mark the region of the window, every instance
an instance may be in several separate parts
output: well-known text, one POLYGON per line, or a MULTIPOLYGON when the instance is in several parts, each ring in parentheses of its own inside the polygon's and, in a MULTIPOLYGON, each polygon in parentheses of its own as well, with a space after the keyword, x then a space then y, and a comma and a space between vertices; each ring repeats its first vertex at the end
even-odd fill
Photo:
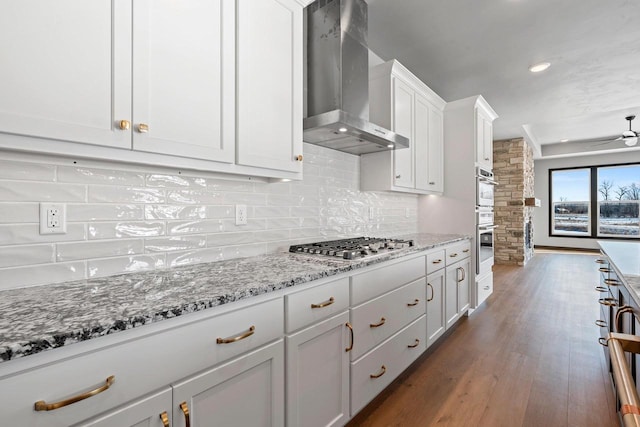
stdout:
POLYGON ((599 238, 640 238, 640 164, 629 164, 627 165, 611 165, 566 169, 550 170, 550 198, 551 202, 550 223, 550 236, 565 236, 599 238))

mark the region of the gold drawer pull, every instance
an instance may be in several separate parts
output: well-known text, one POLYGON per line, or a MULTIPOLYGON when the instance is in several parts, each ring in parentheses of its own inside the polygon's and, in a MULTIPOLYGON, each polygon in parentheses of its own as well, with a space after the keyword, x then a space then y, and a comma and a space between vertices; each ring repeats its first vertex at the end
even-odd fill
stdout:
POLYGON ((427 299, 427 302, 429 302, 433 300, 434 296, 434 290, 431 284, 429 283, 427 283, 428 288, 432 289, 431 290, 431 297, 427 299))
POLYGON ((448 255, 451 257, 457 257, 458 254, 457 253, 453 253, 453 254, 448 255))
POLYGON ((615 317, 615 322, 614 324, 616 329, 614 330, 617 332, 622 333, 623 325, 623 320, 622 315, 625 313, 632 313, 632 315, 634 311, 632 307, 628 305, 624 305, 620 307, 617 309, 615 317))
POLYGON ((438 264, 442 262, 442 259, 435 259, 437 260, 433 260, 432 263, 434 264, 438 264))
POLYGON ((606 338, 602 337, 601 336, 598 340, 599 344, 603 346, 608 347, 608 343, 606 338))
POLYGON ((602 267, 598 269, 600 270, 598 271, 605 273, 610 273, 611 271, 612 270, 606 267, 602 267))
POLYGON ((88 398, 101 393, 107 390, 113 384, 115 380, 115 376, 112 375, 107 378, 104 385, 100 387, 90 391, 70 398, 62 401, 47 404, 45 401, 39 401, 35 402, 34 407, 35 411, 48 411, 58 409, 69 405, 88 398))
POLYGON ((149 131, 149 127, 147 124, 141 123, 139 125, 138 123, 137 129, 139 133, 146 133, 149 131))
POLYGON ((420 340, 416 338, 415 341, 415 342, 413 345, 409 345, 406 347, 410 348, 414 348, 418 346, 420 342, 420 340))
POLYGON ((606 321, 599 319, 595 321, 595 324, 600 327, 607 327, 607 325, 606 321))
POLYGON ((217 344, 224 344, 233 343, 239 341, 248 337, 254 334, 255 330, 255 326, 252 325, 247 332, 244 333, 238 336, 231 338, 217 338, 216 341, 217 344))
POLYGON ((599 264, 606 264, 607 262, 607 260, 603 259, 596 259, 595 262, 599 264))
POLYGON ((469 251, 469 249, 465 249, 461 252, 466 253, 470 252, 469 251))
POLYGON ((295 155, 295 160, 299 162, 302 162, 303 160, 303 155, 297 155, 296 157, 295 155))
POLYGON ((119 125, 119 129, 122 130, 129 130, 130 128, 130 122, 127 120, 120 120, 119 125))
POLYGON ((601 292, 606 292, 607 290, 608 289, 602 286, 596 286, 595 289, 596 291, 601 292))
POLYGON ((187 401, 183 402, 179 405, 184 415, 185 419, 185 427, 190 427, 190 416, 188 406, 186 402, 187 401))
POLYGON ((385 317, 381 317, 381 319, 379 323, 375 324, 370 324, 370 328, 376 328, 381 326, 385 324, 386 320, 386 318, 385 317))
POLYGON ((348 352, 352 350, 353 349, 354 341, 354 334, 352 325, 348 322, 344 325, 350 330, 350 338, 351 336, 350 346, 345 349, 346 352, 348 352))
POLYGON ((160 418, 163 425, 163 427, 170 427, 170 425, 168 415, 166 411, 165 411, 160 414, 160 418))
POLYGON ((385 374, 386 370, 386 369, 385 365, 382 365, 381 368, 381 372, 378 374, 370 374, 370 378, 375 379, 380 377, 385 374))
POLYGON ((604 279, 604 283, 611 286, 617 286, 621 283, 618 280, 614 279, 604 279))
POLYGON ((614 307, 617 305, 616 302, 615 298, 612 298, 608 297, 606 298, 601 298, 597 301, 602 305, 608 306, 610 307, 614 307))
POLYGON ((410 307, 415 306, 419 304, 419 299, 415 299, 413 303, 407 303, 407 307, 408 306, 410 307))
POLYGON ((318 304, 311 304, 311 308, 313 309, 318 308, 322 308, 330 305, 334 303, 335 301, 334 297, 330 297, 329 300, 326 301, 318 304))

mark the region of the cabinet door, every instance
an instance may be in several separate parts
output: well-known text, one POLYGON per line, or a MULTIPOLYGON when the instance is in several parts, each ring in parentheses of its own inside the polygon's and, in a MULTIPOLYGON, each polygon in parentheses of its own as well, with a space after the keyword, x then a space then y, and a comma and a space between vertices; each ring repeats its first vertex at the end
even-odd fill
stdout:
POLYGON ((446 268, 446 276, 445 280, 446 284, 445 299, 445 307, 446 329, 454 324, 461 314, 469 308, 469 269, 470 263, 468 257, 467 259, 451 265, 446 268))
POLYGON ((444 141, 443 136, 443 113, 439 109, 430 104, 429 113, 429 124, 428 128, 429 134, 427 148, 428 165, 427 170, 428 175, 427 190, 440 193, 444 191, 443 158, 444 141))
POLYGON ((410 139, 410 147, 393 151, 394 157, 394 185, 401 187, 414 188, 415 182, 413 149, 414 151, 413 132, 414 102, 413 90, 407 85, 395 77, 393 80, 393 131, 410 139))
POLYGON ((493 169, 493 129, 492 122, 484 117, 483 132, 483 140, 484 160, 486 165, 489 169, 493 169))
POLYGON ((457 310, 460 315, 469 309, 470 305, 470 263, 469 259, 464 260, 466 261, 462 261, 457 264, 458 274, 458 287, 457 310))
POLYGON ((430 190, 429 181, 430 154, 429 152, 430 122, 429 118, 430 114, 430 103, 416 92, 415 97, 414 134, 410 143, 414 151, 415 171, 415 188, 421 190, 430 190))
POLYGON ((279 341, 174 385, 173 390, 173 427, 184 427, 188 425, 195 427, 210 426, 279 426, 284 424, 284 341, 279 341))
POLYGON ((137 150, 232 163, 234 159, 235 129, 234 105, 235 89, 235 0, 177 2, 169 0, 135 0, 133 6, 133 147, 137 150))
POLYGON ((0 56, 2 63, 0 70, 0 132, 125 148, 131 148, 130 130, 120 130, 117 124, 120 120, 129 120, 131 115, 131 1, 101 0, 67 0, 63 2, 40 0, 4 2, 0 16, 0 56))
POLYGON ((427 277, 427 304, 426 308, 427 316, 427 347, 434 343, 445 331, 444 301, 445 289, 445 275, 444 270, 440 270, 428 276, 427 277))
POLYGON ((286 338, 287 348, 287 397, 286 401, 287 415, 287 426, 319 426, 344 425, 349 415, 349 356, 345 350, 349 345, 348 329, 345 325, 349 319, 347 311, 286 338))
POLYGON ((264 0, 258 1, 238 0, 237 32, 238 36, 237 65, 238 100, 237 111, 237 164, 301 173, 302 165, 296 158, 302 154, 302 122, 303 104, 302 89, 303 55, 302 6, 294 0, 264 0))
POLYGON ((172 393, 172 389, 168 386, 167 388, 150 396, 136 401, 123 407, 88 421, 76 424, 72 427, 111 427, 115 426, 122 427, 164 427, 163 420, 171 421, 172 393))

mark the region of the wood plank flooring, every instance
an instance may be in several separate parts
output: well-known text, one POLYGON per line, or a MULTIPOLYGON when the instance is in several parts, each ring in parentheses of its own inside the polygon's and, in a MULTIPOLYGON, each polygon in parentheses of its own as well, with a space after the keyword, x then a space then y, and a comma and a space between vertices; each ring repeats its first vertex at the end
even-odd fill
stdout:
POLYGON ((507 427, 618 426, 615 403, 602 349, 598 343, 599 329, 593 322, 600 317, 595 288, 598 278, 595 255, 576 253, 537 253, 525 267, 494 266, 494 294, 469 317, 461 320, 451 334, 426 353, 348 424, 352 426, 468 426, 507 427))

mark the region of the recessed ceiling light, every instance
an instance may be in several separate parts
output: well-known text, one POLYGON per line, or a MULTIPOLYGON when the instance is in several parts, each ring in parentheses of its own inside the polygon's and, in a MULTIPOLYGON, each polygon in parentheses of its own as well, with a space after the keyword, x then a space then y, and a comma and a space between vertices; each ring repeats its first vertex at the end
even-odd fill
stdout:
POLYGON ((560 142, 564 142, 562 143, 567 142, 570 140, 568 139, 561 139, 560 142))
POLYGON ((531 66, 530 68, 529 66, 529 71, 533 73, 536 73, 544 71, 549 68, 551 64, 548 62, 543 62, 531 66))
POLYGON ((394 144, 389 144, 388 143, 387 148, 394 148, 394 144))
POLYGON ((343 127, 342 127, 338 129, 340 132, 347 132, 347 128, 343 127))

